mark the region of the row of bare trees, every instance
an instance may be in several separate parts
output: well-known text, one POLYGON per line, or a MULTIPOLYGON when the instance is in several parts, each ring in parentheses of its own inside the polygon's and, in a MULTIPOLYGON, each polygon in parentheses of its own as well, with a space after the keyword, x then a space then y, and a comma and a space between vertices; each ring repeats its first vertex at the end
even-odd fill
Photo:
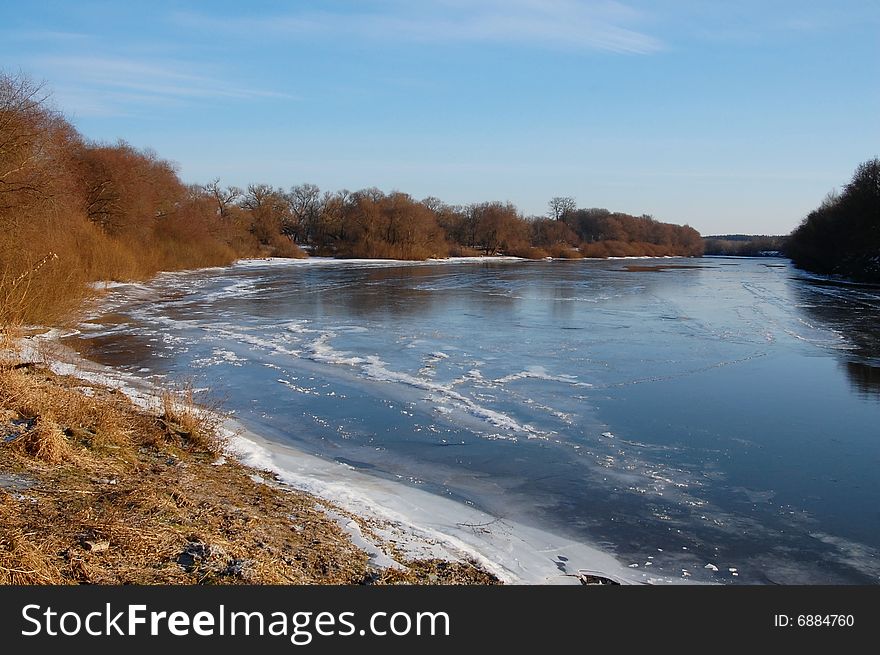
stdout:
POLYGON ((246 189, 223 186, 216 180, 198 190, 212 199, 217 214, 227 220, 246 214, 263 241, 264 233, 281 234, 315 254, 348 257, 383 257, 411 259, 469 254, 493 255, 506 254, 528 257, 563 257, 625 255, 670 255, 697 256, 702 253, 702 240, 693 228, 659 222, 646 215, 636 217, 603 209, 578 209, 572 197, 552 198, 546 217, 524 217, 512 203, 487 202, 453 206, 433 197, 418 201, 401 192, 384 193, 376 187, 357 191, 323 191, 314 184, 301 184, 286 190, 265 185, 251 185, 246 189))

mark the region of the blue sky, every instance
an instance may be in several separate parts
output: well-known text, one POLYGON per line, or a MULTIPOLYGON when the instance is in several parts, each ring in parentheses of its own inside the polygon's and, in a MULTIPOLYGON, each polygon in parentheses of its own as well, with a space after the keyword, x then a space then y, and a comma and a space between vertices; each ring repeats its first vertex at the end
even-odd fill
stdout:
POLYGON ((600 2, 569 0, 393 0, 269 2, 33 2, 0 5, 0 67, 47 81, 57 105, 87 138, 110 141, 121 138, 176 162, 186 182, 265 183, 284 187, 308 181, 326 189, 377 187, 459 203, 508 199, 528 214, 543 214, 550 196, 571 195, 584 207, 603 207, 692 225, 704 233, 782 233, 790 231, 833 188, 846 183, 858 163, 880 154, 880 2, 875 0, 714 2, 691 0, 600 2))

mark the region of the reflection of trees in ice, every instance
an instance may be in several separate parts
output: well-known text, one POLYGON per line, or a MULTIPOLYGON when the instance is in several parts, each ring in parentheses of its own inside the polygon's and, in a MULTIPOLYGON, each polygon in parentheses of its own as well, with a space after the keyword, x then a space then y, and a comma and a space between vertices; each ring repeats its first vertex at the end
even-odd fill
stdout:
POLYGON ((821 279, 797 279, 794 283, 798 309, 804 313, 809 320, 816 321, 842 335, 850 347, 841 352, 842 366, 854 388, 861 394, 880 398, 880 288, 821 279))
POLYGON ((864 364, 860 362, 848 361, 844 366, 849 380, 857 390, 859 392, 864 395, 880 397, 880 367, 864 364))

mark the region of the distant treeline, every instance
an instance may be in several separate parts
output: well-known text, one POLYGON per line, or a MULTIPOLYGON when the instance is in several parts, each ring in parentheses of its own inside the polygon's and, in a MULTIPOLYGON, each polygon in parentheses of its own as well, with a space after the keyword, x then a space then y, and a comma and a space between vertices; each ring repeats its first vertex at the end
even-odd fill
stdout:
POLYGON ((452 255, 503 254, 534 258, 702 254, 702 239, 694 229, 601 209, 579 209, 571 197, 551 199, 547 217, 525 217, 511 203, 487 202, 454 207, 434 198, 415 200, 407 194, 374 189, 329 192, 307 183, 286 190, 257 183, 244 188, 222 186, 217 180, 206 185, 184 185, 172 165, 149 150, 139 150, 123 142, 112 144, 88 142, 48 103, 45 91, 22 75, 0 75, 0 327, 11 322, 56 320, 69 314, 88 292, 91 281, 144 279, 158 271, 224 265, 244 256, 302 257, 309 253, 342 257, 420 259, 452 255))
POLYGON ((739 256, 750 257, 769 256, 783 253, 787 236, 748 235, 735 234, 737 235, 716 235, 703 237, 704 247, 704 254, 709 255, 739 256))
POLYGON ((786 246, 786 252, 796 266, 819 273, 838 275, 859 281, 880 282, 880 159, 875 158, 858 166, 851 180, 840 194, 830 193, 818 208, 811 212, 791 235, 786 246))
MULTIPOLYGON (((524 217, 512 203, 486 202, 453 207, 433 197, 418 201, 403 193, 385 194, 379 190, 322 192, 313 184, 293 186, 289 191, 260 187, 277 199, 275 206, 281 231, 293 241, 319 255, 351 257, 418 259, 447 256, 502 254, 536 259, 546 257, 569 258, 644 255, 701 255, 702 246, 699 234, 691 228, 658 222, 647 216, 636 217, 601 209, 577 209, 572 198, 554 198, 550 204, 554 217, 524 217)), ((224 192, 227 197, 238 196, 248 198, 254 187, 244 191, 228 187, 224 192)))

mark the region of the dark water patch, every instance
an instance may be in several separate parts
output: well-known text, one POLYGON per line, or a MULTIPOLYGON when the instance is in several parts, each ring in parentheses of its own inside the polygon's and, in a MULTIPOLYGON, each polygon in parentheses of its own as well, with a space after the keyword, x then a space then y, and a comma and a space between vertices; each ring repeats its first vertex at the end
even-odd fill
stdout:
POLYGON ((159 337, 139 334, 123 333, 110 333, 84 338, 79 335, 62 339, 63 344, 71 347, 80 355, 106 366, 128 369, 149 366, 155 363, 157 357, 161 357, 162 352, 159 337))
POLYGON ((862 396, 880 401, 880 367, 855 361, 846 361, 844 365, 848 378, 857 392, 862 396))
POLYGON ((84 323, 102 326, 115 326, 126 325, 131 322, 131 317, 127 315, 119 313, 110 312, 108 313, 102 313, 100 316, 87 319, 84 323))
POLYGON ((627 265, 620 269, 629 272, 662 272, 667 270, 686 269, 699 269, 714 268, 714 266, 698 265, 686 265, 664 264, 659 264, 657 265, 627 265))
POLYGON ((880 283, 874 282, 864 282, 837 277, 822 276, 801 272, 799 277, 814 286, 823 286, 859 289, 880 290, 880 283))

